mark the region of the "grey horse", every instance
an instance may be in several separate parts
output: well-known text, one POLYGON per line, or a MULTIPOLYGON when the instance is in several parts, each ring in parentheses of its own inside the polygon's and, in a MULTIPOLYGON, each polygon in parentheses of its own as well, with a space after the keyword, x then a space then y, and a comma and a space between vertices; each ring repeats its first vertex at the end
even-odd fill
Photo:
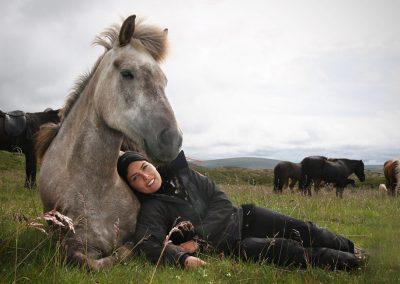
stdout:
POLYGON ((182 134, 178 126, 172 109, 164 93, 167 80, 159 65, 160 61, 165 57, 167 48, 167 30, 143 24, 132 15, 125 20, 121 27, 113 26, 96 38, 95 43, 104 47, 105 51, 95 64, 90 73, 80 78, 66 103, 61 116, 61 123, 43 126, 37 137, 37 154, 43 159, 39 180, 39 192, 45 211, 56 210, 73 220, 75 231, 68 231, 62 240, 69 260, 80 265, 86 265, 89 270, 96 270, 113 265, 131 254, 131 249, 127 242, 135 232, 136 220, 140 205, 137 199, 129 188, 117 174, 116 165, 122 141, 125 136, 141 148, 153 161, 166 162, 175 158, 179 152, 182 142, 182 134))

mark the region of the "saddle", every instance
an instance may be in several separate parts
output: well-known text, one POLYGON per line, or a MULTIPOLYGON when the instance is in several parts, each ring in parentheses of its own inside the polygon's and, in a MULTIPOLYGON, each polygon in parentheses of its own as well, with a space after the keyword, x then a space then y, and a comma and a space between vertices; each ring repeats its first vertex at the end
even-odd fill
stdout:
POLYGON ((10 112, 4 113, 6 112, 1 112, 1 115, 4 116, 4 129, 6 133, 10 136, 15 137, 21 135, 26 129, 26 119, 25 112, 18 110, 10 112))

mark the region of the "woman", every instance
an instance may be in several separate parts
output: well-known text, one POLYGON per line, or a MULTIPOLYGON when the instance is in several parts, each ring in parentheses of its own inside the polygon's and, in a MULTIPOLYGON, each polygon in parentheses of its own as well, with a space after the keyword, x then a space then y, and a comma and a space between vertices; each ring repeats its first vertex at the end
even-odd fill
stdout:
POLYGON ((189 168, 182 150, 177 158, 165 167, 157 169, 142 155, 136 152, 126 152, 118 159, 118 173, 131 187, 141 202, 141 209, 138 217, 135 238, 138 247, 153 263, 161 260, 165 263, 175 264, 186 268, 204 265, 204 261, 192 255, 198 248, 198 243, 193 237, 203 240, 217 252, 239 256, 245 260, 264 261, 278 265, 305 268, 309 265, 334 269, 355 269, 361 265, 361 260, 354 255, 354 243, 342 236, 337 235, 310 222, 305 222, 250 204, 235 207, 227 197, 211 180, 189 168), (181 233, 166 237, 173 227, 178 228, 181 233), (173 243, 165 241, 176 239, 173 243))

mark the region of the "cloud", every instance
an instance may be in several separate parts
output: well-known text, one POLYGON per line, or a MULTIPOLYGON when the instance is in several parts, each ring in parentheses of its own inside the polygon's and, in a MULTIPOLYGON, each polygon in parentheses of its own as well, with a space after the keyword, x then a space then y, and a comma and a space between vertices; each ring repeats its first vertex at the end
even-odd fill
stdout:
POLYGON ((75 78, 81 73, 88 70, 102 52, 101 48, 89 47, 93 37, 122 15, 136 14, 146 16, 149 21, 169 28, 171 53, 162 67, 168 78, 167 94, 184 134, 184 146, 188 155, 198 159, 249 155, 298 160, 307 153, 357 157, 380 162, 390 156, 399 156, 400 136, 397 125, 400 118, 400 25, 397 13, 400 9, 400 3, 396 1, 367 2, 354 0, 329 2, 311 1, 253 1, 251 5, 245 5, 240 1, 174 1, 170 2, 150 1, 104 1, 100 6, 97 1, 60 2, 42 1, 4 2, 0 4, 0 35, 3 44, 0 51, 0 109, 5 110, 22 109, 28 111, 40 111, 48 107, 61 108, 75 78))

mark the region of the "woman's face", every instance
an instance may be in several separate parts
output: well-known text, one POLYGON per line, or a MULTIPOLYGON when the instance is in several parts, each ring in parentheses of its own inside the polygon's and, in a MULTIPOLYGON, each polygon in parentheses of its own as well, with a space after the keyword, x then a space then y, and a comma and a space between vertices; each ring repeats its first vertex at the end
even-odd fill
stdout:
POLYGON ((150 194, 156 192, 160 189, 162 182, 161 177, 156 168, 150 163, 146 161, 136 161, 129 164, 127 174, 127 178, 128 182, 131 187, 139 192, 146 194, 150 194))

